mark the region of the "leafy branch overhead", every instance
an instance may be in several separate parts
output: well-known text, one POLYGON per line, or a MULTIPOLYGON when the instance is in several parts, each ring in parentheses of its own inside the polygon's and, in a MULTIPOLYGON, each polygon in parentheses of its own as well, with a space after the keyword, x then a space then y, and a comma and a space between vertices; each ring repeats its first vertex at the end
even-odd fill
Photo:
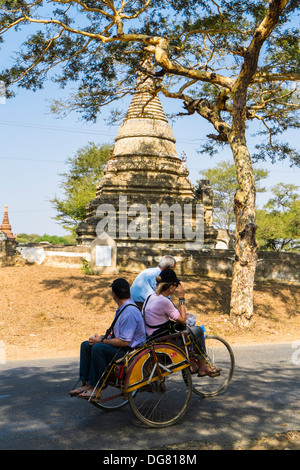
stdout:
POLYGON ((136 73, 147 53, 154 63, 153 76, 156 80, 157 92, 183 101, 184 113, 191 114, 197 113, 209 121, 214 130, 209 136, 211 145, 229 142, 233 126, 244 126, 241 119, 234 120, 234 111, 238 100, 247 99, 243 110, 245 121, 260 121, 260 132, 265 140, 262 148, 258 145, 256 158, 269 154, 283 158, 289 155, 294 163, 299 163, 299 155, 285 143, 281 143, 275 138, 287 128, 298 128, 299 93, 298 89, 299 71, 299 33, 297 17, 298 0, 250 0, 244 3, 236 0, 203 1, 123 0, 51 0, 45 3, 41 0, 0 0, 0 33, 3 39, 8 31, 24 29, 29 36, 20 46, 15 64, 2 72, 1 77, 8 86, 8 97, 15 93, 14 84, 32 90, 39 90, 50 77, 62 87, 76 83, 76 90, 66 101, 53 103, 53 109, 65 113, 75 110, 81 113, 84 119, 95 121, 102 108, 132 92, 136 79, 136 73))

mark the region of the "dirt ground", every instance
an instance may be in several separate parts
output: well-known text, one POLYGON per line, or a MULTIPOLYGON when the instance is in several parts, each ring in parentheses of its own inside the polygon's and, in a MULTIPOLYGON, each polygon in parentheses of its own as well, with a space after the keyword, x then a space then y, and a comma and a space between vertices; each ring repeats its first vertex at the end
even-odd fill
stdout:
POLYGON ((218 444, 195 441, 195 442, 184 443, 179 445, 171 445, 166 447, 166 449, 181 450, 254 450, 252 451, 267 450, 271 451, 278 450, 300 450, 300 432, 296 431, 290 431, 283 433, 277 433, 273 435, 255 439, 249 442, 238 441, 235 445, 233 449, 224 448, 218 445, 218 444))
MULTIPOLYGON (((101 334, 109 327, 117 307, 112 298, 109 286, 113 279, 108 276, 86 275, 80 270, 27 265, 22 267, 6 267, 0 269, 0 340, 4 341, 6 348, 6 359, 11 360, 53 357, 78 356, 81 342, 96 333, 101 334)), ((198 325, 204 324, 208 334, 220 334, 231 344, 246 344, 300 341, 299 287, 275 282, 257 282, 255 286, 254 301, 254 315, 252 325, 248 331, 241 332, 232 325, 229 318, 230 290, 231 281, 227 279, 215 279, 187 276, 184 280, 187 288, 186 303, 188 312, 196 314, 198 325)), ((119 277, 125 277, 131 284, 136 274, 122 272, 119 277)))
MULTIPOLYGON (((80 270, 27 265, 20 267, 6 267, 0 269, 0 340, 4 341, 7 361, 40 358, 69 357, 79 357, 79 346, 81 342, 96 333, 101 334, 110 326, 117 306, 112 299, 109 286, 113 279, 109 276, 86 275, 80 270)), ((186 298, 187 311, 196 314, 198 325, 204 324, 207 333, 221 335, 232 345, 243 344, 290 342, 300 340, 299 287, 275 282, 259 282, 255 283, 254 302, 254 315, 251 327, 246 331, 241 332, 232 325, 229 318, 230 290, 231 281, 227 279, 214 279, 189 276, 183 279, 187 287, 186 298)), ((246 446, 241 443, 240 449, 300 449, 300 432, 285 433, 254 441, 246 446)), ((124 277, 131 283, 137 275, 123 272, 119 277, 124 277)), ((195 448, 214 449, 213 444, 195 444, 195 448)))

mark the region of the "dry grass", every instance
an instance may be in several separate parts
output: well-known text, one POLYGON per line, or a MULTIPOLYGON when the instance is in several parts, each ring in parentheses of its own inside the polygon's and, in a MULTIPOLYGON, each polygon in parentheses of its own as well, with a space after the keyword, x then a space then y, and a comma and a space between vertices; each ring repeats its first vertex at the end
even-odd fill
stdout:
MULTIPOLYGON (((86 276, 79 270, 72 269, 52 268, 42 266, 2 267, 0 273, 1 294, 0 299, 0 339, 5 340, 7 360, 40 357, 76 356, 81 342, 96 332, 103 333, 111 323, 116 307, 111 297, 109 285, 113 279, 107 276, 86 276)), ((225 279, 214 279, 189 276, 184 279, 187 289, 187 311, 197 314, 197 324, 204 324, 207 332, 221 335, 232 344, 243 343, 289 342, 300 338, 299 290, 297 286, 271 282, 260 282, 255 285, 253 322, 249 330, 244 332, 236 329, 230 322, 229 312, 231 280, 225 279)), ((120 276, 126 278, 130 283, 135 278, 135 274, 123 272, 120 276)))

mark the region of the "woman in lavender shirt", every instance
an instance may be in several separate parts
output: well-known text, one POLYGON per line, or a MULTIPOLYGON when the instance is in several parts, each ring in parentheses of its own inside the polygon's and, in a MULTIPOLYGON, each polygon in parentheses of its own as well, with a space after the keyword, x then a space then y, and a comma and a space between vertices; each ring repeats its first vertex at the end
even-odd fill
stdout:
MULTIPOLYGON (((178 279, 174 270, 168 268, 161 271, 160 275, 156 277, 157 283, 157 288, 154 294, 150 295, 144 304, 143 310, 143 314, 146 326, 146 333, 148 337, 157 336, 165 330, 170 319, 185 325, 188 316, 185 305, 185 285, 178 279), (177 309, 169 298, 178 289, 179 299, 179 309, 177 309)), ((205 343, 203 329, 199 326, 192 326, 190 328, 203 352, 205 352, 205 343)), ((204 375, 212 373, 207 366, 206 361, 199 354, 198 361, 201 364, 199 368, 191 367, 191 372, 194 373, 198 372, 199 375, 204 375)))

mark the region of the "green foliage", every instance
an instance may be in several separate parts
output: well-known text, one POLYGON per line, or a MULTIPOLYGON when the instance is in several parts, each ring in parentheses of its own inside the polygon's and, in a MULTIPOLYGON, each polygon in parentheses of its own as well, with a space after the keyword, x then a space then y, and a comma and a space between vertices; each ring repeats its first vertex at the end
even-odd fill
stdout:
POLYGON ((65 237, 58 236, 54 235, 49 235, 45 234, 42 236, 38 237, 35 241, 35 243, 46 242, 50 243, 51 244, 63 244, 67 245, 70 243, 68 239, 65 237))
POLYGON ((41 236, 37 234, 30 234, 22 233, 17 236, 16 240, 18 243, 22 243, 26 244, 31 243, 37 243, 45 241, 46 242, 53 244, 62 244, 66 245, 70 244, 74 244, 76 241, 75 237, 73 237, 73 235, 60 236, 44 234, 45 235, 41 236))
POLYGON ((99 272, 92 269, 91 265, 87 260, 83 259, 82 260, 82 272, 86 275, 98 275, 99 273, 99 272))
POLYGON ((257 236, 261 250, 286 251, 300 251, 300 197, 297 193, 298 187, 294 185, 280 183, 272 188, 273 196, 262 209, 257 211, 257 236))
MULTIPOLYGON (((217 228, 229 230, 233 228, 235 219, 234 210, 234 202, 233 202, 235 193, 238 188, 237 175, 235 165, 228 161, 222 161, 212 168, 202 171, 200 174, 203 179, 209 180, 214 193, 214 224, 217 228)), ((256 190, 260 192, 266 191, 264 187, 260 187, 260 181, 268 176, 268 171, 261 169, 254 169, 254 175, 256 183, 256 190)), ((201 185, 201 180, 197 181, 198 185, 201 185)))
POLYGON ((35 243, 36 239, 41 236, 37 234, 31 234, 21 233, 17 235, 16 241, 19 243, 26 243, 24 244, 31 243, 35 243))
POLYGON ((56 197, 50 201, 58 213, 55 219, 61 223, 63 228, 71 231, 74 236, 77 225, 86 218, 86 207, 89 202, 95 198, 96 194, 96 187, 103 174, 103 170, 106 163, 112 150, 112 145, 105 144, 98 146, 94 143, 91 143, 78 150, 75 155, 67 160, 69 167, 69 171, 61 175, 62 177, 62 182, 60 186, 63 190, 65 198, 61 199, 56 197))
MULTIPOLYGON (((269 7, 274 9, 279 5, 279 1, 253 0, 243 2, 239 0, 196 0, 192 2, 187 0, 151 0, 134 0, 109 2, 96 0, 81 1, 73 0, 59 1, 0 0, 0 38, 4 38, 9 30, 29 28, 27 39, 17 50, 14 63, 0 73, 0 78, 7 86, 7 99, 16 93, 15 85, 35 91, 41 89, 49 78, 63 88, 70 85, 74 91, 65 101, 53 103, 53 110, 63 114, 75 110, 80 113, 85 120, 96 121, 103 107, 131 93, 136 82, 136 74, 142 60, 149 51, 154 64, 158 89, 180 94, 175 98, 208 99, 210 110, 219 105, 219 96, 226 91, 226 100, 219 109, 224 122, 230 123, 233 109, 233 96, 226 86, 213 80, 216 74, 234 80, 243 74, 249 48, 259 25, 265 19, 269 7), (176 68, 171 70, 152 53, 157 46, 157 38, 166 38, 168 42, 168 60, 184 69, 178 72, 176 68), (203 77, 195 78, 190 76, 190 71, 203 72, 203 77)), ((247 118, 249 125, 255 121, 263 124, 254 158, 290 158, 293 164, 300 164, 298 150, 275 139, 285 130, 299 126, 299 99, 297 85, 300 68, 299 41, 299 0, 289 0, 259 52, 259 61, 248 89, 247 106, 247 118)), ((209 135, 209 145, 204 143, 204 150, 213 153, 223 139, 213 138, 209 135)))

